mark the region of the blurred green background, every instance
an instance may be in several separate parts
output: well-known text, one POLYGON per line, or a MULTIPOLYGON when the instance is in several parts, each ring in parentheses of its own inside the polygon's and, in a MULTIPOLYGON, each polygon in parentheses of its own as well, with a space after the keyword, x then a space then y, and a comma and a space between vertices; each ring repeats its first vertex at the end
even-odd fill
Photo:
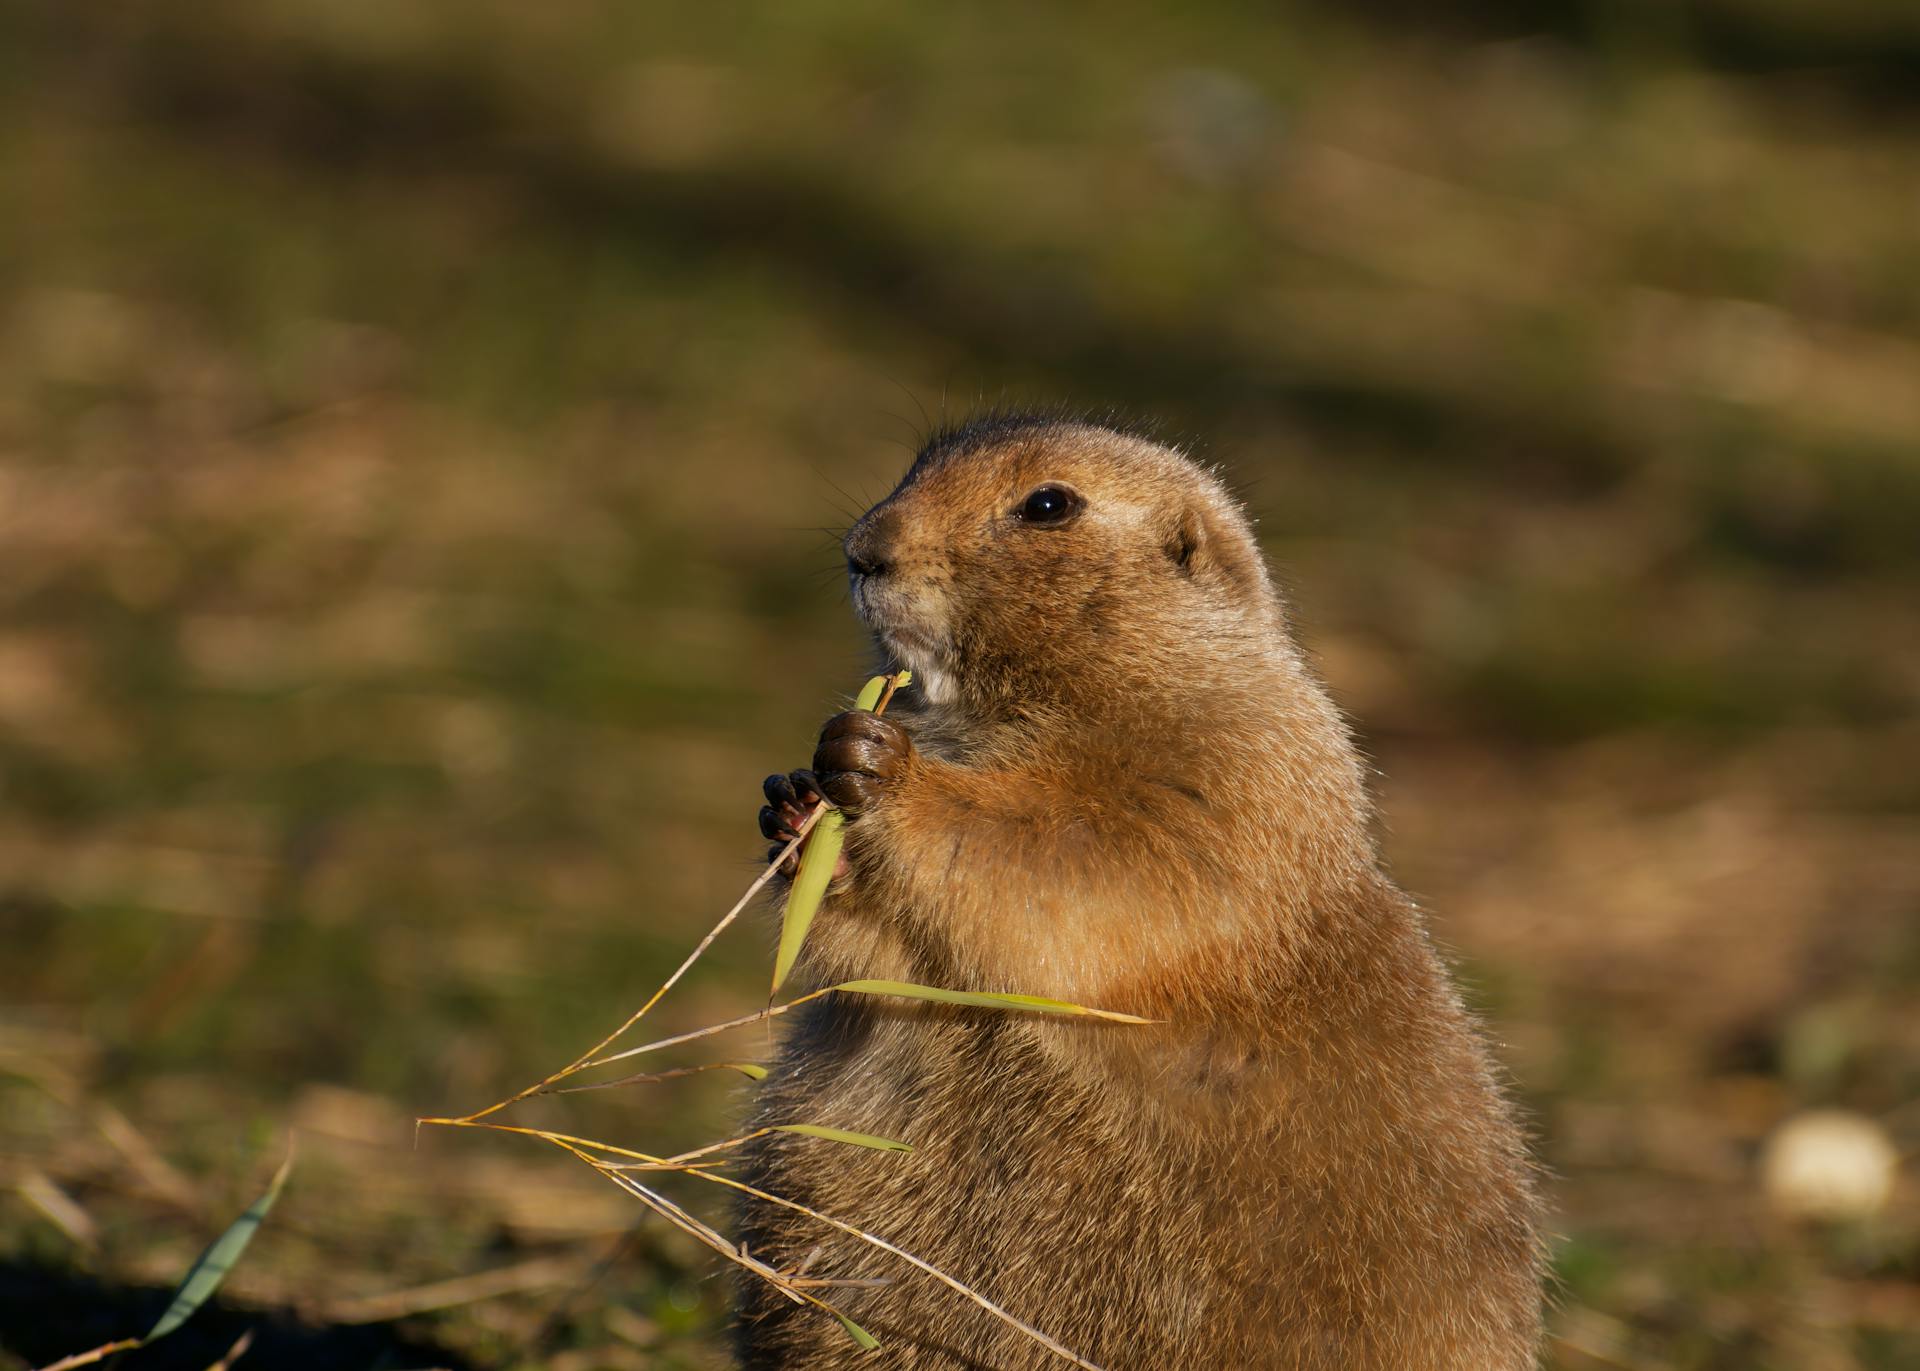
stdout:
MULTIPOLYGON (((0 1343, 16 1368, 136 1331, 203 1242, 256 1193, 291 1124, 304 1138, 294 1184, 204 1329, 127 1367, 206 1366, 249 1324, 277 1341, 254 1366, 718 1366, 724 1285, 707 1260, 570 1160, 527 1139, 412 1131, 414 1116, 479 1107, 563 1064, 635 1006, 756 872, 758 780, 806 758, 814 730, 868 665, 841 581, 834 529, 888 489, 930 423, 996 404, 1060 404, 1146 422, 1231 473, 1298 603, 1303 633, 1381 770, 1385 849, 1492 1022, 1555 1179, 1553 1367, 1843 1371, 1920 1366, 1920 1199, 1907 1175, 1877 1212, 1834 1224, 1788 1218, 1760 1180, 1764 1140, 1801 1110, 1847 1108, 1909 1153, 1920 1138, 1920 9, 1872 0, 899 6, 831 0, 738 4, 0 1, 0 1343)), ((571 1098, 523 1117, 653 1149, 723 1137, 745 1087, 706 1078, 571 1098)), ((731 936, 657 1015, 665 1033, 758 1005, 772 932, 764 917, 731 936)))

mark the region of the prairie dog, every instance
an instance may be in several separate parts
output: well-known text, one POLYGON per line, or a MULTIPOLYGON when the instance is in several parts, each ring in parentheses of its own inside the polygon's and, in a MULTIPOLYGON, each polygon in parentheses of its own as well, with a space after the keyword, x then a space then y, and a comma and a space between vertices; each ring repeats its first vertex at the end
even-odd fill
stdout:
MULTIPOLYGON (((1536 1364, 1542 1249, 1531 1166, 1476 1025, 1462 1007, 1411 903, 1378 868, 1362 767, 1340 715, 1306 667, 1245 515, 1213 476, 1168 447, 1079 422, 998 418, 939 435, 844 539, 855 606, 887 659, 913 669, 916 682, 885 716, 847 712, 828 721, 810 770, 768 780, 762 832, 779 839, 819 792, 848 812, 846 863, 818 917, 799 974, 819 985, 859 976, 1038 994, 1154 1018, 1149 1026, 830 996, 796 1013, 758 1098, 753 1124, 822 1123, 903 1140, 912 1154, 880 1153, 792 1135, 764 1136, 748 1152, 745 1179, 903 1246, 1101 1367, 1513 1371, 1536 1364)), ((821 1288, 884 1345, 862 1353, 833 1320, 743 1278, 736 1347, 743 1368, 1052 1368, 1068 1363, 896 1258, 789 1211, 746 1201, 738 1235, 756 1259, 822 1280, 889 1282, 821 1288)))

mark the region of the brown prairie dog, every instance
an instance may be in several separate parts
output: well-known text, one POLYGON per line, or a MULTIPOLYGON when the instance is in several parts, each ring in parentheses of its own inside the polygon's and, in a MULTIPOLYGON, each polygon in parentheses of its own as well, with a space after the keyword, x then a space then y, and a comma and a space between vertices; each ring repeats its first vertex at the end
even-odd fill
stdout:
MULTIPOLYGON (((817 982, 876 975, 957 988, 1036 993, 1155 1018, 1147 1027, 831 996, 798 1013, 759 1097, 754 1123, 820 1122, 911 1142, 913 1154, 881 1154, 783 1134, 753 1144, 746 1179, 874 1233, 922 1257, 1100 1366, 1508 1371, 1533 1365, 1539 1329, 1540 1247, 1530 1165, 1475 1024, 1461 1007, 1410 903, 1378 868, 1361 766, 1340 716, 1305 665, 1244 514, 1211 475, 1170 449, 1104 427, 1005 417, 940 435, 845 539, 856 608, 888 658, 916 674, 887 715, 843 714, 828 723, 811 771, 769 780, 763 831, 787 834, 815 787, 848 811, 847 865, 816 921, 800 973, 817 982)), ((1066 1362, 890 1256, 796 1214, 747 1201, 739 1235, 757 1259, 819 1279, 890 1282, 826 1292, 885 1344, 861 1353, 833 1321, 744 1279, 737 1348, 744 1368, 1043 1368, 1066 1362)))

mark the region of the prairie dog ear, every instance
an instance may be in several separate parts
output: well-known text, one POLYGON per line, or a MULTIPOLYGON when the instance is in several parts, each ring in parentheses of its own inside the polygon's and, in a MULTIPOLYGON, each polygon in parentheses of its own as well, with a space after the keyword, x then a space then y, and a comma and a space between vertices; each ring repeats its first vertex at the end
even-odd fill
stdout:
POLYGON ((1253 592, 1264 579, 1257 550, 1250 545, 1241 528, 1214 509, 1198 503, 1183 504, 1166 526, 1162 550, 1179 573, 1198 582, 1217 578, 1244 592, 1253 592))
POLYGON ((1195 555, 1199 552, 1204 533, 1202 522, 1194 510, 1183 507, 1169 524, 1164 541, 1164 551, 1176 568, 1185 574, 1193 575, 1195 555))

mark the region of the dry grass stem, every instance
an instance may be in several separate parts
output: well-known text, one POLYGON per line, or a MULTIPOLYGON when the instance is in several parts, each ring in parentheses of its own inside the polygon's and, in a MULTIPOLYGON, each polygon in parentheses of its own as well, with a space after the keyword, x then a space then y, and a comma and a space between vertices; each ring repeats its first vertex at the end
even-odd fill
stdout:
POLYGON ((1079 1356, 1038 1329, 1015 1316, 969 1286, 913 1254, 878 1236, 797 1202, 777 1196, 732 1178, 693 1168, 686 1168, 687 1173, 806 1216, 889 1253, 926 1273, 1071 1364, 1086 1371, 1103 1371, 1097 1364, 1079 1356))
POLYGON ((606 1081, 574 1086, 546 1088, 535 1093, 552 1095, 603 1090, 626 1085, 655 1083, 717 1070, 733 1070, 757 1079, 764 1075, 764 1069, 743 1063, 721 1062, 672 1069, 650 1073, 638 1073, 606 1081))
POLYGON ((39 1371, 71 1371, 75 1368, 94 1364, 120 1352, 137 1348, 142 1340, 134 1338, 118 1340, 80 1353, 69 1356, 40 1368, 39 1371))
MULTIPOLYGON (((654 1169, 673 1170, 714 1183, 806 1216, 886 1252, 916 1267, 1083 1371, 1101 1371, 1101 1367, 1075 1353, 949 1274, 885 1239, 809 1207, 702 1168, 607 1143, 546 1130, 470 1119, 429 1121, 540 1138, 572 1154, 715 1251, 769 1281, 792 1298, 821 1307, 848 1324, 853 1321, 840 1310, 800 1288, 781 1273, 729 1244, 718 1232, 671 1201, 635 1181, 626 1169, 603 1161, 596 1152, 631 1158, 654 1169)), ((734 1146, 748 1138, 730 1140, 734 1146)))
POLYGON ((809 1298, 794 1288, 778 1270, 754 1258, 743 1248, 736 1249, 723 1235, 670 1199, 573 1146, 559 1144, 672 1224, 722 1256, 767 1281, 794 1303, 808 1303, 809 1298))
POLYGON ((557 1082, 598 1063, 595 1058, 648 1014, 698 960, 720 934, 736 920, 739 915, 780 869, 782 863, 799 848, 811 830, 831 807, 823 803, 806 816, 799 825, 792 840, 776 855, 736 902, 644 1004, 617 1028, 564 1068, 515 1094, 463 1118, 470 1121, 485 1118, 529 1097, 547 1090, 557 1082))
POLYGON ((802 1289, 776 1269, 752 1257, 743 1245, 737 1249, 727 1243, 724 1237, 669 1199, 612 1170, 585 1154, 574 1151, 576 1155, 647 1205, 733 1262, 764 1280, 793 1302, 813 1305, 834 1316, 865 1345, 879 1345, 846 1314, 829 1302, 802 1289))
POLYGON ((767 1128, 762 1128, 741 1136, 712 1144, 664 1159, 662 1165, 678 1168, 698 1158, 717 1152, 737 1147, 766 1135, 774 1130, 767 1128))
MULTIPOLYGON (((828 987, 779 1005, 774 1005, 728 1021, 614 1053, 586 1063, 578 1069, 587 1069, 606 1065, 640 1055, 665 1049, 771 1019, 831 992, 835 987, 828 987)), ((481 1115, 468 1116, 476 1120, 493 1111, 483 1111, 481 1115)))
POLYGON ((206 1371, 230 1371, 251 1348, 255 1331, 250 1328, 241 1334, 224 1355, 215 1363, 208 1367, 206 1371))

